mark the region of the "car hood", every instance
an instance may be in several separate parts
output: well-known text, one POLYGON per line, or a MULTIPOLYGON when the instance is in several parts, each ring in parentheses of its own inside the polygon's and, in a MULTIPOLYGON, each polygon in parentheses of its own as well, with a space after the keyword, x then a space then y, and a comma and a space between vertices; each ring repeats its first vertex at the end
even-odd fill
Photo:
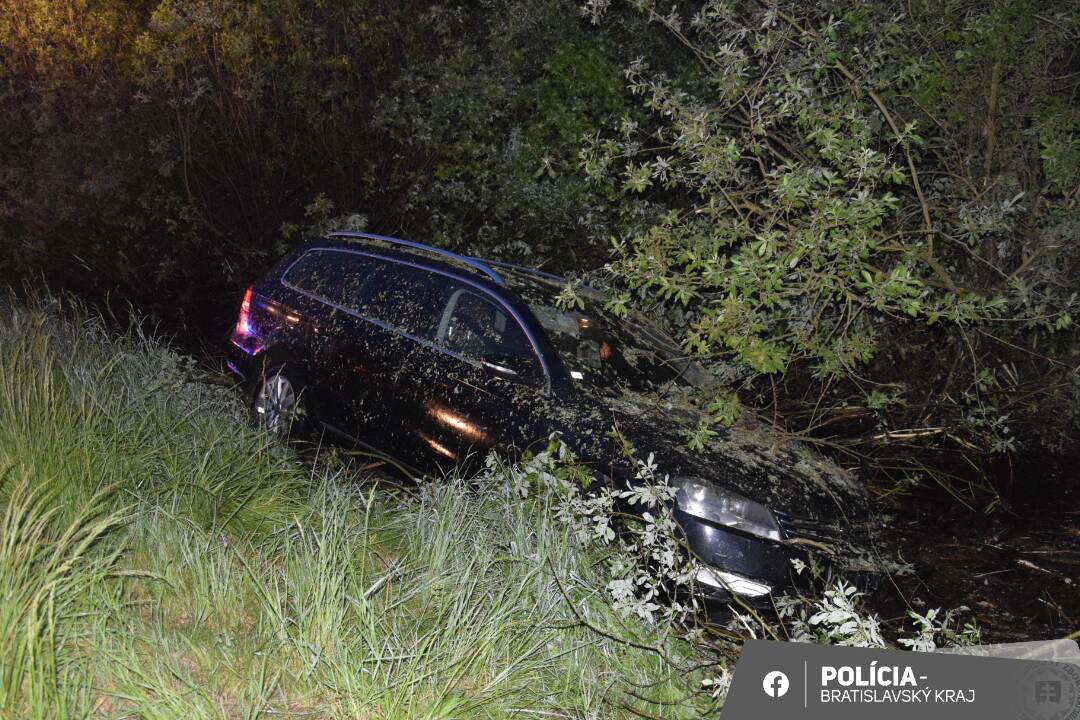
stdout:
POLYGON ((613 428, 634 447, 636 458, 643 459, 652 453, 659 472, 673 477, 686 476, 709 481, 791 516, 816 520, 852 522, 865 516, 868 505, 867 491, 847 471, 817 455, 806 446, 792 442, 778 443, 775 437, 743 427, 719 430, 700 452, 688 448, 688 436, 704 416, 692 408, 654 397, 625 393, 617 397, 590 395, 580 397, 578 411, 591 419, 593 437, 609 437, 608 453, 612 452, 610 436, 613 428))

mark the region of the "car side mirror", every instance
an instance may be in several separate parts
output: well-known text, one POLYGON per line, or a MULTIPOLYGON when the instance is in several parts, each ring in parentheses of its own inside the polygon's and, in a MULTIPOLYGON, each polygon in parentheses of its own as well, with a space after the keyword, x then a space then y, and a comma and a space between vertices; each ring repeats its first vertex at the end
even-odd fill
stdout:
POLYGON ((530 381, 538 375, 538 369, 535 359, 518 355, 490 354, 481 358, 481 363, 485 370, 492 375, 504 379, 517 382, 530 381))

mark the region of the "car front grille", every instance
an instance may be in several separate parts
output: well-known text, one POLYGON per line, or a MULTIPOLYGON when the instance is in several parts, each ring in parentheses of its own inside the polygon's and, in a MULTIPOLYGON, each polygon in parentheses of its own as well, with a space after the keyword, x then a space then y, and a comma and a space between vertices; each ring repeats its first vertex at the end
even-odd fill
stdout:
POLYGON ((806 544, 821 544, 834 547, 838 544, 845 533, 838 525, 827 523, 774 510, 774 515, 781 529, 785 539, 798 543, 802 541, 806 544))

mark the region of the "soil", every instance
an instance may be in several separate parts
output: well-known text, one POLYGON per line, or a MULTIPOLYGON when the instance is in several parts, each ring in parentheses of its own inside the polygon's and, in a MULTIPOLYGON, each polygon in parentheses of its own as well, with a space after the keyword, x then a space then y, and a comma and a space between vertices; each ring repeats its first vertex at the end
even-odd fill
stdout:
POLYGON ((876 605, 894 632, 905 619, 907 603, 922 601, 926 605, 913 607, 920 612, 936 607, 946 609, 964 605, 970 609, 963 617, 977 621, 984 643, 1013 642, 1063 638, 1080 630, 1080 493, 1079 489, 1080 460, 1057 464, 1056 468, 1028 476, 1041 478, 1036 492, 1014 499, 1010 511, 1001 511, 990 517, 966 509, 941 497, 910 500, 898 513, 888 541, 891 556, 914 566, 913 575, 895 578, 896 586, 883 591, 876 605))

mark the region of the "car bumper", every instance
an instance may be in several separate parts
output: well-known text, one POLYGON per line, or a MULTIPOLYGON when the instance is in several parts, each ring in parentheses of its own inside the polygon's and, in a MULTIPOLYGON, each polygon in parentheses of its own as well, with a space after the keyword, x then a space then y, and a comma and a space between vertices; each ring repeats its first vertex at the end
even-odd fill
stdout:
POLYGON ((244 384, 250 383, 253 377, 255 368, 255 359, 262 348, 250 339, 233 333, 226 345, 226 366, 231 374, 244 384))

